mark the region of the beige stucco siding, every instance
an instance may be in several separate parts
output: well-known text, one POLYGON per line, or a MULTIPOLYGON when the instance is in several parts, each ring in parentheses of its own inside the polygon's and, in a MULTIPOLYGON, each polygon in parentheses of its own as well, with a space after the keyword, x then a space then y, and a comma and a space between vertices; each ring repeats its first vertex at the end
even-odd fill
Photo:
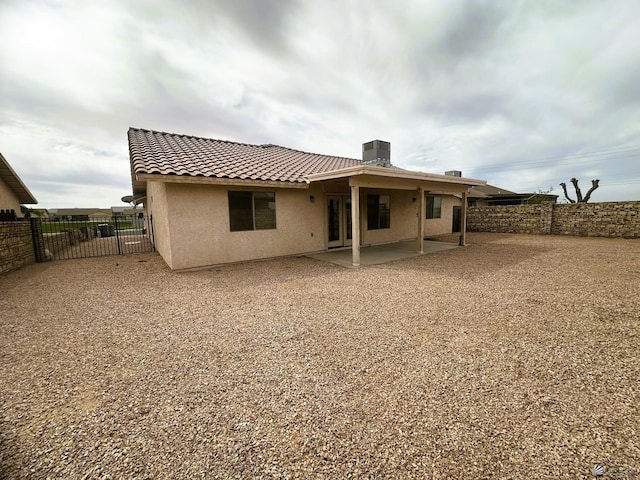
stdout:
MULTIPOLYGON (((171 269, 180 270, 227 263, 317 252, 328 248, 327 209, 327 196, 339 193, 336 185, 311 184, 310 188, 241 187, 200 184, 148 182, 146 212, 152 216, 156 248, 171 269), (276 208, 276 228, 266 230, 230 231, 228 195, 230 190, 275 192, 276 208)), ((362 188, 360 196, 360 212, 361 244, 366 246, 416 238, 418 233, 418 212, 420 205, 417 191, 362 188), (390 195, 390 229, 367 230, 367 194, 390 195)), ((442 195, 442 218, 425 220, 425 235, 435 235, 451 232, 453 205, 460 205, 460 200, 450 195, 442 195)))
POLYGON ((453 207, 461 205, 461 199, 451 195, 439 195, 442 197, 441 212, 441 217, 434 219, 424 219, 425 225, 425 235, 437 235, 452 233, 453 211, 453 207))
POLYGON ((361 244, 365 246, 370 245, 394 242, 413 238, 417 238, 418 223, 417 216, 419 205, 417 201, 417 192, 402 190, 364 189, 360 197, 361 213, 361 244), (389 195, 390 199, 390 228, 386 229, 368 230, 367 223, 367 194, 372 194, 389 195), (416 202, 413 202, 413 198, 416 198, 416 202))
MULTIPOLYGON (((417 192, 410 191, 365 189, 361 199, 361 207, 362 245, 372 245, 416 238, 418 234, 418 216, 419 204, 417 200, 417 192), (391 216, 389 229, 368 230, 367 226, 366 193, 390 194, 390 203, 391 216), (416 197, 416 202, 412 201, 416 197)), ((452 232, 453 212, 453 206, 461 206, 461 200, 455 196, 442 194, 441 217, 436 219, 424 219, 425 225, 425 235, 435 235, 448 234, 452 232)))
POLYGON ((0 180, 0 209, 5 210, 14 210, 18 216, 21 216, 20 203, 18 198, 13 191, 6 184, 3 180, 0 180))
POLYGON ((169 225, 169 214, 170 208, 167 202, 166 184, 159 182, 147 182, 147 197, 145 205, 147 216, 152 219, 153 236, 155 248, 165 261, 170 268, 173 268, 171 241, 169 225))
MULTIPOLYGON (((187 184, 166 184, 166 201, 170 206, 168 213, 168 222, 171 241, 171 262, 166 261, 172 269, 185 269, 217 264, 321 251, 325 248, 323 195, 321 188, 300 189, 250 188, 187 184), (229 223, 228 190, 273 191, 276 195, 276 229, 231 232, 229 223), (314 195, 314 203, 309 199, 310 195, 314 195)), ((157 214, 154 214, 154 229, 157 214)))

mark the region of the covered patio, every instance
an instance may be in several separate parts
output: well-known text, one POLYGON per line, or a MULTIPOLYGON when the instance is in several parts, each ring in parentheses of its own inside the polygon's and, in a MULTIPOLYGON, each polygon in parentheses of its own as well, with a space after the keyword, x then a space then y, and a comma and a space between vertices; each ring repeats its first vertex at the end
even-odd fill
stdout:
MULTIPOLYGON (((320 183, 327 198, 342 195, 343 203, 348 203, 349 208, 343 211, 339 223, 341 230, 346 224, 348 233, 342 236, 348 240, 343 240, 341 235, 336 235, 339 245, 349 248, 309 256, 346 266, 372 265, 428 253, 430 248, 435 248, 439 251, 457 246, 451 244, 447 247, 426 245, 425 240, 426 194, 453 195, 460 197, 460 227, 459 246, 465 246, 467 198, 470 187, 478 185, 485 185, 486 181, 454 176, 433 174, 411 171, 393 167, 384 167, 367 164, 308 175, 305 180, 310 183, 320 183), (366 223, 368 212, 364 213, 363 208, 368 209, 366 194, 380 192, 400 192, 406 192, 412 196, 411 200, 396 218, 400 224, 400 229, 388 234, 381 234, 382 230, 377 230, 373 234, 366 223), (414 236, 415 240, 407 241, 406 238, 414 236)), ((374 215, 374 229, 389 229, 389 222, 383 227, 375 225, 374 215)), ((329 249, 338 245, 332 244, 330 237, 329 249)))
MULTIPOLYGON (((416 251, 416 240, 407 240, 388 244, 360 247, 360 266, 366 266, 377 265, 413 257, 454 249, 460 246, 456 244, 437 241, 423 241, 423 253, 416 251)), ((355 268, 353 264, 352 248, 346 247, 338 249, 316 254, 307 255, 307 257, 315 259, 345 267, 355 268)))

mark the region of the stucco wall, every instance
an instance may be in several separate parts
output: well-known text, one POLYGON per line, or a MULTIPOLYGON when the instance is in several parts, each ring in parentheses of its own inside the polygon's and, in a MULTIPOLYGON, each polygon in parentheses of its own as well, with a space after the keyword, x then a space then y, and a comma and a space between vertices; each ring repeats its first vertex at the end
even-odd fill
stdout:
MULTIPOLYGON (((336 188, 313 184, 307 189, 242 187, 179 183, 165 183, 149 182, 147 189, 147 213, 153 216, 153 223, 156 249, 172 269, 179 270, 233 262, 302 254, 323 251, 328 248, 327 207, 327 195, 347 193, 336 188), (276 193, 276 229, 231 232, 229 223, 228 190, 271 191, 276 193)), ((361 216, 361 244, 365 246, 416 238, 418 229, 418 216, 419 202, 412 200, 418 195, 416 191, 361 188, 360 194, 361 216), (366 194, 389 194, 391 205, 391 228, 368 231, 367 226, 366 194)), ((442 218, 427 221, 426 234, 433 235, 451 232, 453 206, 461 202, 454 197, 443 195, 442 218)))
POLYGON ((461 199, 450 195, 439 195, 442 197, 441 210, 441 217, 434 219, 424 219, 425 225, 425 235, 439 235, 452 233, 453 211, 453 206, 461 206, 461 199))
POLYGON ((418 225, 418 215, 419 204, 412 199, 416 197, 416 192, 403 190, 367 189, 361 189, 360 201, 361 215, 361 245, 365 246, 377 244, 388 243, 417 237, 418 225), (367 194, 372 194, 389 195, 390 199, 390 229, 367 230, 367 194))
MULTIPOLYGON (((368 245, 417 238, 418 230, 419 203, 417 198, 417 192, 404 190, 390 190, 364 189, 361 196, 362 222, 362 245, 368 245), (367 231, 366 193, 390 194, 391 200, 391 229, 367 231), (416 202, 412 201, 416 197, 416 202)), ((461 200, 455 196, 442 194, 441 218, 432 219, 423 219, 425 226, 425 235, 437 235, 448 234, 452 232, 453 212, 453 206, 461 206, 461 200)))
POLYGON ((172 254, 169 224, 169 211, 170 207, 167 203, 166 184, 158 182, 148 182, 147 187, 147 197, 145 205, 146 215, 152 217, 153 231, 153 239, 155 248, 160 254, 171 269, 172 267, 172 254))
POLYGON ((18 269, 25 265, 33 263, 36 261, 34 253, 30 222, 26 221, 13 221, 11 222, 0 222, 0 273, 6 272, 18 269))
POLYGON ((640 202, 613 202, 561 204, 548 203, 536 205, 473 207, 468 210, 467 227, 469 231, 484 232, 547 234, 636 238, 640 238, 640 202))
MULTIPOLYGON (((166 198, 169 205, 169 235, 171 239, 171 255, 169 259, 158 249, 172 269, 184 269, 216 264, 322 251, 325 245, 325 205, 323 193, 319 186, 308 189, 290 189, 223 187, 187 184, 166 184, 166 198), (276 191, 276 229, 231 232, 229 223, 228 190, 276 191), (310 195, 314 195, 314 202, 310 202, 310 195)), ((157 212, 154 216, 154 229, 157 216, 157 212)))
POLYGON ((21 216, 20 203, 14 192, 8 187, 4 181, 0 179, 0 210, 14 210, 18 216, 21 216))

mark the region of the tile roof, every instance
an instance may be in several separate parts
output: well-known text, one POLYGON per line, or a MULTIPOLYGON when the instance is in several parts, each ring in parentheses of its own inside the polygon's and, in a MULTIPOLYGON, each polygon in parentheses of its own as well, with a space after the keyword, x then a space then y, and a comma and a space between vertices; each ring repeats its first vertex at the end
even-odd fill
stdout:
POLYGON ((130 127, 128 134, 132 175, 147 174, 175 175, 248 180, 293 182, 303 183, 307 175, 361 165, 361 161, 357 159, 309 153, 275 145, 255 145, 140 129, 130 127))

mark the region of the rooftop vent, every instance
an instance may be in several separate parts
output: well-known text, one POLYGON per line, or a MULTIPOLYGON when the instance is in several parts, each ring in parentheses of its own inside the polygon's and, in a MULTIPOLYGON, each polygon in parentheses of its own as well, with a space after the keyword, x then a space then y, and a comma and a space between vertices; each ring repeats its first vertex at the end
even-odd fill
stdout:
POLYGON ((362 158, 363 164, 368 165, 386 167, 391 167, 390 156, 390 144, 391 143, 379 140, 375 140, 363 144, 363 154, 362 158))
POLYGON ((462 172, 458 170, 451 170, 449 171, 445 171, 445 175, 448 176, 462 177, 462 172))

